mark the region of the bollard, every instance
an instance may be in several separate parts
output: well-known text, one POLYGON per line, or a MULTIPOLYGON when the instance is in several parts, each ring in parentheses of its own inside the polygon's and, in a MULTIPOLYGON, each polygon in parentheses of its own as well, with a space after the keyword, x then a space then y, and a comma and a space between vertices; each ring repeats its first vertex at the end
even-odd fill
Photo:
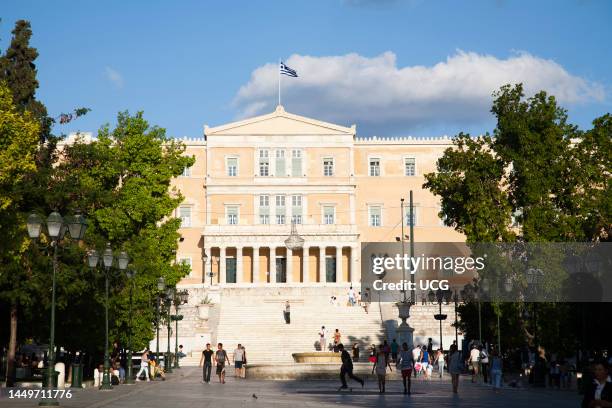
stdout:
POLYGON ((83 364, 72 364, 72 374, 71 387, 69 388, 82 388, 83 364))
MULTIPOLYGON (((45 368, 42 374, 42 387, 47 389, 48 385, 48 370, 45 368)), ((59 372, 54 370, 53 372, 53 376, 52 381, 53 388, 57 389, 58 377, 60 373, 59 372)))

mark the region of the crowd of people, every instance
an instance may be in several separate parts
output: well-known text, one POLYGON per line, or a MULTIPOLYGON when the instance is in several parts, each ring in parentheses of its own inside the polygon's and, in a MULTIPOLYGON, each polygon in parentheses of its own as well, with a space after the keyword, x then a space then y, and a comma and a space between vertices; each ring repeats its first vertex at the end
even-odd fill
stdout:
MULTIPOLYGON (((216 366, 216 374, 221 384, 225 384, 226 370, 226 366, 231 364, 230 359, 222 343, 217 343, 217 350, 213 351, 210 343, 206 343, 206 348, 202 352, 199 365, 203 370, 202 377, 202 383, 210 384, 211 380, 211 375, 213 366, 216 366)), ((247 360, 246 349, 242 344, 238 344, 233 353, 234 374, 236 379, 242 379, 246 378, 246 368, 247 360)))

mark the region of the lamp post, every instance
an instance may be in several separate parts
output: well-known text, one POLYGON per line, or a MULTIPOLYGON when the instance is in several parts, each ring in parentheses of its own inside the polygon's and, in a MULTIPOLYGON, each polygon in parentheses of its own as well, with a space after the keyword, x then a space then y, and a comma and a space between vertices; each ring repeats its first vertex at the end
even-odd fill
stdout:
POLYGON ((439 321, 440 345, 440 349, 444 350, 443 349, 442 326, 442 321, 446 320, 447 316, 446 314, 442 314, 441 306, 444 299, 445 295, 444 291, 442 289, 438 289, 435 293, 430 289, 429 294, 429 298, 430 302, 434 303, 434 301, 437 301, 439 308, 439 313, 434 315, 434 318, 439 321))
POLYGON ((128 333, 128 341, 127 364, 127 373, 126 377, 125 384, 134 384, 132 365, 132 316, 133 294, 133 288, 134 284, 133 279, 135 275, 135 271, 131 269, 126 270, 126 275, 129 280, 129 302, 128 333))
POLYGON ((160 313, 160 306, 162 294, 165 289, 165 280, 163 276, 158 278, 157 285, 158 294, 157 292, 156 313, 156 355, 155 353, 156 364, 159 365, 159 335, 160 313))
MULTIPOLYGON (((83 239, 87 226, 86 219, 81 215, 77 213, 76 216, 63 218, 57 211, 53 211, 46 220, 47 234, 51 240, 51 244, 53 248, 52 269, 52 289, 51 312, 50 334, 49 351, 47 373, 47 387, 49 398, 44 398, 39 402, 39 406, 59 406, 59 401, 52 396, 54 387, 55 369, 55 346, 54 342, 55 334, 55 314, 56 292, 56 278, 58 267, 58 247, 67 229, 72 239, 78 241, 83 239)), ((29 237, 33 239, 38 239, 40 235, 44 222, 38 214, 33 213, 28 217, 26 225, 29 237)))
POLYGON ((455 333, 455 343, 458 348, 458 326, 457 311, 459 300, 459 296, 457 292, 457 289, 455 287, 453 297, 454 307, 455 321, 454 319, 455 333))
POLYGON ((178 349, 178 332, 179 320, 183 320, 183 316, 178 314, 180 305, 188 303, 188 298, 189 294, 187 290, 183 290, 179 292, 177 292, 175 298, 174 297, 175 311, 175 355, 174 368, 179 370, 180 366, 179 364, 178 349))
MULTIPOLYGON (((107 243, 106 247, 101 256, 102 260, 101 264, 104 268, 105 284, 105 333, 104 356, 104 369, 102 382, 99 388, 101 390, 108 390, 112 389, 110 378, 109 334, 109 285, 110 271, 113 266, 115 259, 110 243, 107 243)), ((88 254, 88 265, 92 270, 96 268, 99 262, 100 256, 96 250, 91 250, 88 254)), ((118 268, 122 271, 125 271, 129 262, 129 258, 123 250, 116 258, 118 268)))
POLYGON ((172 301, 176 293, 175 287, 170 287, 166 290, 165 299, 165 303, 167 314, 167 348, 166 355, 164 358, 164 368, 167 373, 172 373, 171 354, 170 344, 171 332, 171 309, 172 301))
MULTIPOLYGON (((405 285, 406 283, 406 265, 402 264, 402 300, 396 303, 398 310, 398 316, 402 321, 396 330, 400 345, 406 342, 411 350, 413 343, 413 335, 414 329, 408 325, 407 320, 410 316, 410 309, 414 302, 414 291, 411 289, 411 301, 407 300, 405 285)), ((404 242, 406 237, 404 233, 404 224, 405 220, 404 215, 404 199, 400 198, 400 213, 401 235, 400 237, 396 237, 396 240, 400 242, 402 259, 404 260, 405 254, 404 242)), ((413 254, 412 231, 412 191, 410 191, 410 217, 411 223, 410 248, 411 258, 413 254)), ((411 283, 414 279, 414 275, 411 270, 411 283)))

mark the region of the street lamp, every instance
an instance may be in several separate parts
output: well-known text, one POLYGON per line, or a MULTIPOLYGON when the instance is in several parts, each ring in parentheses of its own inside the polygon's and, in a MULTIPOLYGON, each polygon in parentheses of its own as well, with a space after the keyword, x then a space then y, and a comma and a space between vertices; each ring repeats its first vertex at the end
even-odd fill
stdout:
POLYGON ((127 373, 126 377, 125 384, 134 384, 132 365, 132 316, 133 294, 133 289, 134 283, 133 279, 135 275, 135 271, 132 269, 126 269, 126 275, 129 281, 129 310, 128 331, 129 329, 128 338, 127 367, 127 373))
MULTIPOLYGON (((110 271, 113 266, 115 259, 110 243, 107 243, 105 249, 102 253, 100 266, 104 266, 105 286, 105 333, 104 356, 104 369, 102 381, 99 390, 108 390, 112 389, 110 378, 109 334, 109 319, 108 315, 109 307, 109 285, 110 271)), ((129 258, 126 252, 122 251, 116 258, 116 262, 117 266, 120 271, 125 271, 129 262, 129 258)), ((91 250, 88 254, 87 261, 89 266, 92 270, 96 268, 100 260, 100 256, 96 250, 91 250)))
MULTIPOLYGON (((52 292, 49 354, 47 372, 47 387, 49 395, 53 394, 55 373, 55 346, 54 342, 55 332, 55 315, 56 293, 56 278, 58 267, 58 249, 59 243, 64 237, 66 230, 70 233, 71 238, 76 241, 82 240, 85 234, 87 227, 87 222, 85 218, 79 214, 73 217, 66 217, 65 221, 57 211, 53 211, 46 220, 47 234, 51 240, 51 244, 53 248, 52 269, 52 292)), ((27 217, 26 225, 29 237, 38 240, 45 222, 37 213, 32 213, 27 217)), ((39 406, 59 406, 59 401, 52 397, 44 398, 39 402, 39 406)))
POLYGON ((441 306, 446 296, 445 291, 438 289, 435 293, 430 288, 429 294, 428 294, 430 302, 434 303, 434 301, 437 301, 439 308, 439 313, 434 315, 434 318, 439 321, 440 339, 440 349, 444 350, 443 349, 442 328, 442 321, 446 320, 447 316, 446 314, 442 314, 441 306))
POLYGON ((171 330, 171 307, 173 298, 175 297, 176 291, 174 287, 167 287, 165 294, 165 303, 167 314, 167 348, 166 355, 164 359, 164 368, 167 373, 172 373, 171 354, 170 346, 171 330))
POLYGON ((156 315, 156 354, 155 356, 156 360, 156 364, 159 365, 159 335, 160 313, 160 304, 162 295, 165 288, 165 280, 163 276, 158 278, 157 284, 157 288, 158 294, 157 292, 156 315))
POLYGON ((460 300, 459 296, 457 292, 457 289, 455 287, 453 297, 454 307, 455 321, 454 319, 455 333, 455 343, 458 348, 458 325, 457 312, 458 304, 460 300))
POLYGON ((188 298, 189 294, 186 289, 174 294, 176 295, 174 299, 175 311, 175 355, 174 368, 176 369, 180 368, 179 362, 178 349, 178 334, 179 320, 183 320, 183 316, 178 314, 180 305, 188 303, 188 298))

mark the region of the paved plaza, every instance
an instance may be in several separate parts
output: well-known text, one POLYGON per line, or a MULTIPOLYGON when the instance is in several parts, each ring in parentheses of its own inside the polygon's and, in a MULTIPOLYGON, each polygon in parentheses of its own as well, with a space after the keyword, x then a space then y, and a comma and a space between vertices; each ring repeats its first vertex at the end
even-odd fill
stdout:
MULTIPOLYGON (((462 378, 459 395, 453 396, 449 381, 413 381, 412 396, 402 395, 401 381, 388 381, 386 394, 379 395, 374 377, 369 377, 364 390, 357 386, 353 392, 336 392, 340 381, 282 381, 236 380, 230 376, 224 386, 215 381, 209 385, 201 384, 201 371, 197 368, 183 368, 169 375, 167 381, 141 382, 131 386, 125 385, 117 386, 111 391, 101 391, 91 388, 74 392, 72 399, 63 399, 60 404, 65 407, 92 408, 104 407, 123 408, 141 407, 152 408, 165 408, 212 407, 216 408, 253 407, 336 407, 340 406, 355 407, 452 407, 485 408, 538 407, 572 408, 580 406, 580 399, 575 391, 543 390, 506 388, 496 395, 489 387, 471 384, 468 377, 462 378)), ((36 407, 39 401, 7 399, 7 389, 2 389, 1 407, 36 407)))

